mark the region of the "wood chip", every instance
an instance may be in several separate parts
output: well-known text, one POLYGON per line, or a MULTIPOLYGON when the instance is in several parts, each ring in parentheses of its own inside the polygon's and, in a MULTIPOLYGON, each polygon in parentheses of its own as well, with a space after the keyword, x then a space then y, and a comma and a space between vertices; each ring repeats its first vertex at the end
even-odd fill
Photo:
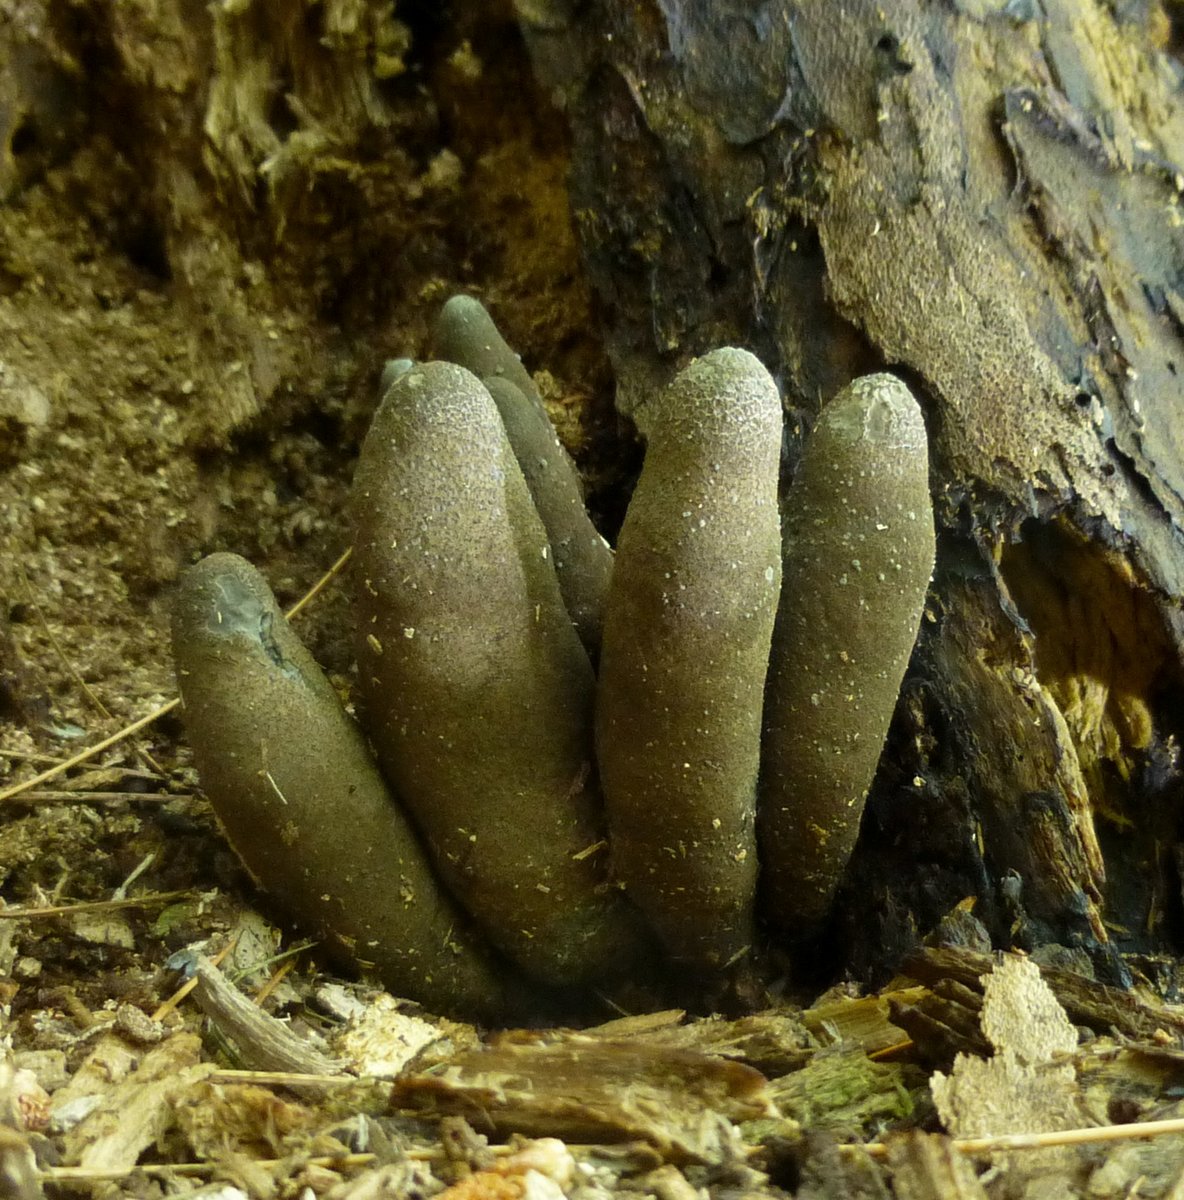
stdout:
POLYGON ((142 1152, 158 1141, 173 1123, 176 1105, 215 1069, 213 1064, 200 1062, 200 1040, 193 1034, 177 1034, 146 1053, 120 1081, 98 1093, 98 1103, 65 1138, 65 1160, 92 1171, 119 1170, 134 1166, 142 1152))
POLYGON ((290 1027, 258 1008, 225 978, 213 964, 203 958, 196 967, 197 986, 193 995, 202 1010, 236 1046, 245 1066, 256 1070, 291 1072, 319 1075, 342 1074, 341 1064, 292 1031, 290 1027))
POLYGON ((954 1149, 949 1138, 943 1135, 913 1132, 888 1141, 886 1158, 892 1174, 893 1189, 897 1200, 986 1200, 987 1193, 979 1181, 973 1166, 968 1158, 954 1149))
POLYGON ((429 1073, 410 1076, 396 1083, 392 1098, 395 1106, 433 1115, 462 1115, 481 1131, 559 1136, 569 1142, 643 1141, 656 1148, 668 1161, 706 1163, 726 1161, 735 1155, 737 1138, 732 1122, 776 1115, 764 1076, 751 1067, 692 1051, 573 1035, 556 1042, 520 1041, 507 1037, 485 1048, 464 1052, 429 1073))

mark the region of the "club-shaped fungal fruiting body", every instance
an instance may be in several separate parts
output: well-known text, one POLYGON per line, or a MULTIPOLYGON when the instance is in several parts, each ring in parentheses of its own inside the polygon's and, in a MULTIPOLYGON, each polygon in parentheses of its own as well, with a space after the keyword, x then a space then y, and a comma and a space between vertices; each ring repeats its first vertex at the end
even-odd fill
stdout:
POLYGON ((780 535, 776 497, 782 421, 775 384, 750 353, 724 348, 692 362, 657 400, 647 457, 613 564, 584 512, 572 465, 558 448, 528 376, 475 300, 452 300, 437 324, 436 346, 458 361, 394 365, 359 461, 353 492, 359 710, 380 767, 255 573, 236 557, 216 554, 184 577, 175 611, 174 644, 188 727, 204 786, 232 842, 263 887, 346 956, 375 966, 389 987, 440 1010, 498 1018, 517 995, 511 963, 539 984, 601 985, 654 959, 653 930, 674 961, 699 970, 724 968, 751 944, 762 919, 793 933, 822 919, 845 868, 919 620, 934 553, 923 423, 908 389, 888 375, 857 381, 822 412, 792 490, 780 535), (599 680, 588 655, 600 647, 599 680))
POLYGON ((824 408, 813 430, 787 500, 783 536, 783 582, 771 657, 764 721, 760 831, 766 918, 795 937, 814 932, 826 915, 858 835, 861 816, 916 637, 935 558, 935 537, 928 483, 927 439, 920 409, 907 387, 893 375, 877 374, 855 380, 824 408))
POLYGON ((440 875, 499 947, 534 977, 549 983, 588 982, 611 974, 633 960, 642 945, 640 921, 606 878, 602 817, 595 789, 590 733, 595 684, 592 667, 562 598, 548 539, 489 392, 472 373, 452 363, 434 362, 413 368, 391 384, 366 437, 354 482, 355 558, 359 682, 369 729, 386 776, 409 808, 432 850, 440 875))
POLYGON ((321 936, 340 960, 371 964, 391 987, 443 1011, 460 1010, 496 1018, 506 1011, 503 980, 462 913, 440 885, 414 831, 387 789, 356 725, 344 712, 331 685, 288 624, 258 571, 236 555, 215 553, 186 573, 173 610, 173 645, 188 731, 204 788, 230 842, 250 871, 294 919, 321 936))
POLYGON ((578 474, 556 434, 529 373, 503 339, 483 305, 471 298, 457 295, 445 304, 434 328, 434 342, 439 357, 465 367, 480 379, 491 395, 546 532, 555 571, 566 607, 586 647, 594 654, 601 635, 602 614, 612 568, 612 552, 587 515, 578 474))
POLYGON ((676 959, 694 966, 721 967, 753 944, 757 860, 755 813, 763 693, 781 573, 777 490, 782 418, 777 388, 761 364, 744 350, 720 349, 691 363, 656 400, 644 467, 621 531, 604 627, 597 707, 597 752, 612 834, 614 871, 676 959))

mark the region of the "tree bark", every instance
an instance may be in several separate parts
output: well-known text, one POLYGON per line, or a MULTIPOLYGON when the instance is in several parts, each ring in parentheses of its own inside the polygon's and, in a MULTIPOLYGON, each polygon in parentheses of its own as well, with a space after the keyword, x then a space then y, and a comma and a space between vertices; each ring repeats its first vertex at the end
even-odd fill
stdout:
POLYGON ((851 964, 881 967, 968 895, 998 943, 1059 943, 1086 952, 1109 977, 1125 976, 1114 949, 1152 949, 1178 922, 1184 472, 1182 402, 1184 116, 1168 17, 1156 4, 937 2, 633 0, 518 0, 535 69, 567 112, 573 134, 572 201, 585 259, 605 319, 622 405, 645 430, 645 397, 689 356, 726 342, 753 348, 781 380, 790 419, 790 463, 820 404, 854 376, 882 367, 902 374, 921 398, 930 432, 940 551, 926 619, 841 903, 851 964))

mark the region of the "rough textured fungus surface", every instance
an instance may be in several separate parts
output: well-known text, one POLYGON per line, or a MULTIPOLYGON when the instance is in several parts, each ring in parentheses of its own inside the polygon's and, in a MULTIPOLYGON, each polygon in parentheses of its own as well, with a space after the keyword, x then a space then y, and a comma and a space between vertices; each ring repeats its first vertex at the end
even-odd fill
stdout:
POLYGON ((389 792, 356 724, 346 715, 325 676, 288 625, 262 577, 243 558, 216 553, 188 573, 174 614, 177 671, 185 704, 185 717, 205 788, 218 802, 218 815, 227 836, 253 875, 270 888, 283 908, 327 937, 338 956, 374 964, 379 973, 434 1007, 489 1014, 504 1011, 502 990, 494 970, 472 937, 466 937, 461 914, 440 889, 418 837, 389 792))
POLYGON ((934 567, 934 535, 928 487, 928 445, 920 410, 905 385, 893 376, 881 374, 857 379, 823 409, 787 499, 784 539, 784 576, 765 709, 761 838, 766 862, 765 888, 770 914, 783 928, 816 925, 824 918, 858 835, 864 801, 916 638, 925 594, 934 567))
POLYGON ((775 386, 761 364, 747 352, 722 348, 692 363, 654 402, 646 462, 621 532, 607 612, 598 691, 596 747, 613 840, 613 864, 629 895, 645 910, 676 957, 697 965, 723 966, 753 945, 757 855, 755 815, 763 692, 781 573, 777 489, 782 411, 775 386))
MULTIPOLYGON (((460 930, 480 928, 509 965, 540 986, 609 986, 655 961, 647 923, 678 968, 711 973, 757 957, 758 803, 769 826, 761 848, 782 933, 815 932, 846 866, 920 616, 934 553, 923 423, 906 386, 886 375, 857 382, 827 409, 792 494, 784 549, 777 502, 782 416, 775 384, 751 353, 722 348, 690 364, 655 401, 647 462, 625 522, 607 595, 598 679, 581 638, 549 537, 516 455, 539 441, 509 438, 491 393, 471 371, 446 361, 394 368, 359 461, 354 487, 357 652, 363 723, 388 782, 422 837, 440 883, 405 878, 422 867, 405 825, 376 830, 385 801, 379 776, 338 701, 290 633, 241 560, 210 559, 183 581, 174 632, 181 682, 206 789, 241 854, 268 889, 355 961, 377 965, 390 988, 447 1008, 488 1013, 509 1002, 460 930), (783 597, 770 702, 764 699, 783 558, 795 588, 783 597), (319 810, 325 842, 306 852, 294 816, 319 810), (350 890, 387 857, 393 873, 382 885, 350 890), (227 599, 249 596, 249 638, 227 599), (448 929, 448 891, 472 919, 448 929), (809 898, 798 910, 783 899, 796 886, 809 898), (759 787, 763 712, 768 753, 759 787), (321 755, 323 780, 309 770, 308 755, 321 755)), ((466 339, 463 356, 512 390, 511 407, 526 402, 518 366, 477 304, 462 307, 489 340, 466 339)), ((567 458, 554 456, 545 471, 573 473, 567 458)))

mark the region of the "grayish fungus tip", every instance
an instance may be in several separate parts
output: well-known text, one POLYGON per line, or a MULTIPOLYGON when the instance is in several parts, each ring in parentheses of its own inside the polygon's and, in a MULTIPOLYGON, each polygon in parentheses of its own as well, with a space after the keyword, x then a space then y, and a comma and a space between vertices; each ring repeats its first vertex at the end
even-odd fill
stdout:
POLYGON ((394 358, 386 361, 381 375, 379 389, 379 397, 381 398, 396 380, 413 368, 415 362, 408 358, 394 358))
POLYGON ((658 397, 645 463, 622 530, 606 614, 596 715, 597 749, 613 841, 614 871, 676 958, 694 966, 719 968, 742 954, 754 937, 753 902, 757 871, 754 817, 762 697, 780 576, 780 541, 776 498, 781 431, 780 402, 772 379, 756 359, 745 351, 724 348, 695 361, 658 397))
POLYGON ((880 374, 855 380, 821 411, 787 500, 784 519, 783 590, 773 642, 764 720, 760 823, 764 897, 771 920, 793 935, 808 935, 824 921, 858 835, 862 813, 917 634, 934 562, 934 527, 928 487, 927 441, 920 408, 905 385, 893 376, 880 374))

